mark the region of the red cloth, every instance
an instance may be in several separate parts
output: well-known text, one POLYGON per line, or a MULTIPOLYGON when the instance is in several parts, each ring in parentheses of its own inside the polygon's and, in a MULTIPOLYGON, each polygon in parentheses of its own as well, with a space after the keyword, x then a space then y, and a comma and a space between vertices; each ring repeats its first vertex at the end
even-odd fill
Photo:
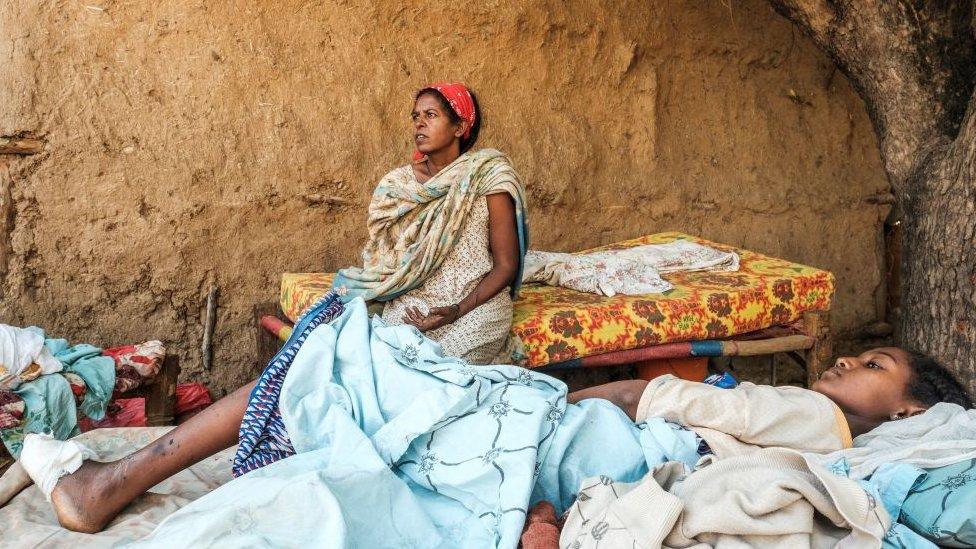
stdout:
MULTIPOLYGON (((476 121, 476 115, 474 101, 468 89, 463 83, 457 82, 454 83, 443 82, 432 84, 426 87, 435 89, 443 95, 457 115, 469 123, 468 127, 462 138, 466 139, 469 137, 472 129, 476 121)), ((419 151, 414 152, 414 160, 419 161, 426 156, 419 151)))
POLYGON ((98 428, 139 427, 146 427, 145 398, 128 398, 115 400, 109 403, 106 416, 101 420, 96 421, 84 416, 79 417, 78 424, 81 431, 86 432, 98 428))
POLYGON ((175 414, 178 416, 192 412, 200 411, 213 403, 211 396, 207 388, 201 384, 178 384, 176 390, 176 395, 175 414))
MULTIPOLYGON (((84 432, 97 428, 122 427, 146 427, 145 398, 114 399, 109 405, 105 419, 94 421, 86 417, 79 417, 79 428, 84 432)), ((206 387, 200 384, 178 384, 176 388, 175 418, 177 425, 212 404, 212 399, 206 387)))
POLYGON ((558 549, 559 545, 560 527, 553 505, 547 501, 542 501, 535 505, 528 513, 520 541, 520 548, 525 549, 558 549))

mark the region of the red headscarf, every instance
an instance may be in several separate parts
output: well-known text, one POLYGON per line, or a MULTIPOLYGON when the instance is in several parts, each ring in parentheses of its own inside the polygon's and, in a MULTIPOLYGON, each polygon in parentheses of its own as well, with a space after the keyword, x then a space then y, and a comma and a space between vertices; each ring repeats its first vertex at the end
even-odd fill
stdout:
MULTIPOLYGON (((463 83, 457 82, 454 83, 443 82, 432 84, 426 87, 434 89, 441 93, 448 102, 457 115, 468 122, 468 127, 463 136, 464 140, 468 138, 476 121, 476 115, 474 101, 468 89, 463 83)), ((418 161, 425 158, 425 155, 419 151, 415 151, 414 156, 414 161, 418 161)))

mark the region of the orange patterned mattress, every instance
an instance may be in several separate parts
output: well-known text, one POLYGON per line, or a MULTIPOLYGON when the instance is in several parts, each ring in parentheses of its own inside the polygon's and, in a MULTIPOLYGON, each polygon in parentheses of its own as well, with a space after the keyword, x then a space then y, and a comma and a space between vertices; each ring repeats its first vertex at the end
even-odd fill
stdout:
MULTIPOLYGON (((601 247, 595 250, 618 249, 647 244, 658 244, 684 239, 719 249, 736 251, 740 256, 740 270, 735 272, 683 272, 663 275, 675 288, 663 294, 606 297, 553 286, 535 284, 525 285, 515 306, 512 332, 522 341, 527 358, 526 366, 534 368, 581 357, 669 343, 724 338, 795 321, 806 311, 828 311, 834 291, 834 276, 829 272, 675 232, 650 235, 601 247)), ((331 287, 332 274, 312 273, 285 273, 282 278, 280 305, 287 317, 295 322, 300 313, 331 287)))

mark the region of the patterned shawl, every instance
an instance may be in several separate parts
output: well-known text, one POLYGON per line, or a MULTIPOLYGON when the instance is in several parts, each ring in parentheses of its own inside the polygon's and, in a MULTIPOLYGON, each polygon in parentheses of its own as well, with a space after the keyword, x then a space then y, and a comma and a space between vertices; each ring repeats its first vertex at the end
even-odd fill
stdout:
POLYGON ((519 270, 512 284, 512 296, 516 295, 521 281, 524 258, 528 245, 525 192, 520 179, 505 155, 493 148, 463 154, 425 183, 418 183, 409 170, 395 170, 382 179, 374 192, 368 211, 369 239, 363 251, 363 267, 340 269, 333 283, 346 303, 358 295, 367 300, 389 301, 419 286, 440 267, 459 239, 464 223, 476 200, 490 194, 508 192, 514 200, 520 251, 519 270))

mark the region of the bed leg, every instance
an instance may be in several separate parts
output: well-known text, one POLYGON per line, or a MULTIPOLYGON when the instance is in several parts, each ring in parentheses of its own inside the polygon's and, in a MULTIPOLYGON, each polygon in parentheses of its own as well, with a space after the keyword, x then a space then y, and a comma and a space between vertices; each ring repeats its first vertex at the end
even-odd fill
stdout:
POLYGON ((261 303, 253 306, 253 313, 255 334, 256 355, 255 356, 255 365, 259 372, 263 370, 282 346, 282 342, 278 340, 275 336, 271 334, 260 325, 260 319, 266 315, 279 316, 279 306, 275 303, 261 303))
POLYGON ((147 421, 147 426, 165 426, 174 424, 176 396, 176 387, 180 371, 179 360, 176 355, 167 355, 157 377, 147 389, 147 393, 145 401, 145 409, 147 421))
POLYGON ((814 338, 814 345, 804 353, 805 365, 807 377, 807 388, 811 387, 816 382, 820 375, 828 366, 832 358, 832 343, 829 322, 829 313, 825 311, 819 312, 808 312, 803 314, 803 329, 806 334, 814 338))

